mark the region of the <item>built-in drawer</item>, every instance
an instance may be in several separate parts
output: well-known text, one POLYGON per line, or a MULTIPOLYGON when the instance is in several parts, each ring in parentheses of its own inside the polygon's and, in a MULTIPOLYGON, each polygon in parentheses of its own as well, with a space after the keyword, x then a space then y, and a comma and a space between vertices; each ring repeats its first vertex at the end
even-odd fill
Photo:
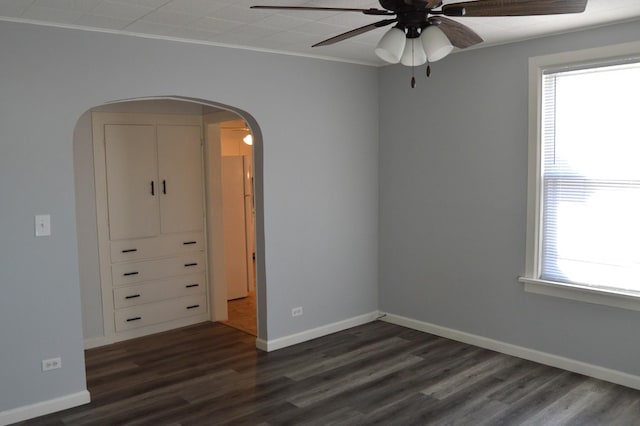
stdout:
POLYGON ((121 308, 175 298, 185 296, 206 293, 205 273, 199 273, 174 277, 167 279, 142 283, 134 286, 118 287, 113 290, 114 294, 114 307, 121 308))
POLYGON ((115 327, 118 332, 130 329, 147 326, 205 313, 207 312, 206 295, 202 294, 200 295, 186 296, 175 299, 115 310, 115 327))
POLYGON ((194 252, 168 258, 135 262, 112 264, 112 279, 114 287, 145 281, 155 280, 185 274, 190 274, 205 271, 205 258, 203 252, 194 252))
POLYGON ((194 233, 189 233, 171 234, 150 238, 111 241, 110 246, 111 263, 125 262, 160 257, 164 257, 194 251, 203 251, 205 246, 204 241, 204 235, 201 231, 194 233))

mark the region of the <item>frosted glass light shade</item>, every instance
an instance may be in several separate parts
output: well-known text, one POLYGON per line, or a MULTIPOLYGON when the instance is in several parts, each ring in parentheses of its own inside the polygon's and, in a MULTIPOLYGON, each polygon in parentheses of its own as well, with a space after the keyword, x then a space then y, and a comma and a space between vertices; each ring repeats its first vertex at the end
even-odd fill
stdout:
POLYGON ((419 66, 425 64, 427 61, 427 56, 423 48, 422 44, 418 38, 412 38, 406 40, 406 44, 402 56, 400 60, 401 64, 407 66, 419 66))
POLYGON ((423 30, 420 37, 421 42, 428 59, 431 63, 437 61, 447 56, 452 51, 453 47, 450 41, 441 29, 434 25, 430 25, 423 30))
POLYGON ((406 37, 404 31, 396 27, 389 29, 380 40, 375 50, 376 55, 383 60, 390 63, 398 63, 405 47, 406 41, 406 37))
POLYGON ((247 145, 253 145, 253 138, 251 134, 247 134, 243 139, 243 142, 247 145))

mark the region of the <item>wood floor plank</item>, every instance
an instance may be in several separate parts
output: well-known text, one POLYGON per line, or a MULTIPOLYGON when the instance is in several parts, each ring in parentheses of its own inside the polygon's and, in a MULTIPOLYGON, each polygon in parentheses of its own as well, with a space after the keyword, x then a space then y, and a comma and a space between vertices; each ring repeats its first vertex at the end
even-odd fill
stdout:
POLYGON ((426 388, 421 391, 423 394, 428 395, 440 400, 445 399, 458 392, 462 388, 469 386, 482 379, 493 374, 502 369, 506 369, 517 363, 518 360, 501 354, 495 354, 482 362, 477 363, 455 374, 451 374, 445 379, 426 388))
POLYGON ((348 352, 332 357, 326 357, 315 363, 305 365, 300 368, 287 372, 286 376, 294 380, 300 380, 332 370, 339 367, 365 359, 370 358, 372 353, 375 353, 381 349, 388 348, 397 348, 401 346, 407 347, 409 342, 403 339, 396 337, 392 337, 367 344, 348 352))
POLYGON ((598 382, 598 391, 597 389, 598 398, 594 398, 589 405, 585 406, 582 410, 574 410, 574 415, 566 424, 575 426, 582 425, 610 425, 620 421, 622 425, 633 425, 640 424, 640 418, 635 415, 629 416, 629 413, 637 414, 637 410, 635 413, 627 411, 629 407, 634 405, 639 402, 635 391, 618 387, 610 383, 598 382))
POLYGON ((413 355, 399 354, 382 362, 378 362, 374 365, 367 367, 362 367, 354 371, 350 374, 337 378, 334 375, 333 380, 326 380, 327 376, 324 376, 320 384, 313 386, 288 400, 298 407, 304 407, 329 397, 334 396, 353 388, 383 376, 402 369, 422 361, 422 359, 413 355))
POLYGON ((358 425, 371 425, 410 426, 427 425, 430 423, 430 419, 423 417, 419 411, 425 407, 429 407, 438 402, 433 398, 420 393, 414 393, 407 397, 389 404, 385 404, 364 417, 358 425))
POLYGON ((383 322, 377 321, 270 353, 256 350, 254 337, 218 323, 205 323, 86 351, 87 384, 92 400, 90 404, 19 423, 26 426, 141 425, 219 426, 351 425, 465 425, 605 425, 628 426, 640 424, 640 391, 631 389, 383 322))
POLYGON ((598 392, 599 382, 593 379, 591 380, 586 380, 572 390, 566 393, 522 422, 522 426, 534 426, 553 422, 566 424, 579 413, 584 412, 588 407, 602 399, 604 393, 598 392))
POLYGON ((543 385, 537 385, 530 388, 528 393, 520 399, 511 404, 508 409, 503 412, 496 418, 487 419, 480 424, 495 425, 506 425, 521 424, 552 403, 573 389, 587 379, 586 377, 573 373, 562 371, 543 385))
POLYGON ((287 412, 272 419, 272 424, 278 425, 283 424, 295 424, 294 421, 307 417, 316 418, 318 414, 330 412, 341 409, 353 407, 358 411, 365 414, 373 412, 383 406, 389 406, 416 394, 431 380, 439 380, 455 367, 465 368, 478 362, 472 357, 485 351, 476 347, 474 351, 465 352, 463 356, 431 362, 426 360, 360 384, 317 402, 309 406, 303 407, 295 412, 287 412))

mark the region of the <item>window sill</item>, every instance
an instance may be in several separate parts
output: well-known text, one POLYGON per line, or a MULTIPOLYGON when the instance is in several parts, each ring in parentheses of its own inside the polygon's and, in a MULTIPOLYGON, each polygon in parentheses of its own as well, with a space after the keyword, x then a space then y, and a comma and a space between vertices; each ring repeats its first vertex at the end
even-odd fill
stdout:
POLYGON ((640 311, 640 294, 630 292, 600 289, 581 285, 562 283, 524 277, 520 277, 519 281, 524 283, 524 290, 531 293, 563 298, 573 300, 596 304, 604 305, 631 310, 640 311))

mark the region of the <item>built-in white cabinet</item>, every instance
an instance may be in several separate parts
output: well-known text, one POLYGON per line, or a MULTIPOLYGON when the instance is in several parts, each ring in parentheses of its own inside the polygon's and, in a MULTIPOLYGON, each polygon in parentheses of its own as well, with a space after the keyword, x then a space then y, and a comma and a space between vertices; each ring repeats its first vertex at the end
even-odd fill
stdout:
POLYGON ((157 236, 161 234, 203 230, 202 208, 201 137, 201 127, 192 125, 151 125, 107 124, 104 128, 104 135, 110 241, 114 240, 157 236))
POLYGON ((157 129, 159 180, 160 189, 161 233, 170 233, 196 231, 203 231, 203 194, 202 159, 202 126, 196 126, 158 125, 157 129))
POLYGON ((93 113, 94 155, 102 295, 105 336, 113 342, 208 320, 208 307, 203 202, 202 126, 200 116, 93 113))

